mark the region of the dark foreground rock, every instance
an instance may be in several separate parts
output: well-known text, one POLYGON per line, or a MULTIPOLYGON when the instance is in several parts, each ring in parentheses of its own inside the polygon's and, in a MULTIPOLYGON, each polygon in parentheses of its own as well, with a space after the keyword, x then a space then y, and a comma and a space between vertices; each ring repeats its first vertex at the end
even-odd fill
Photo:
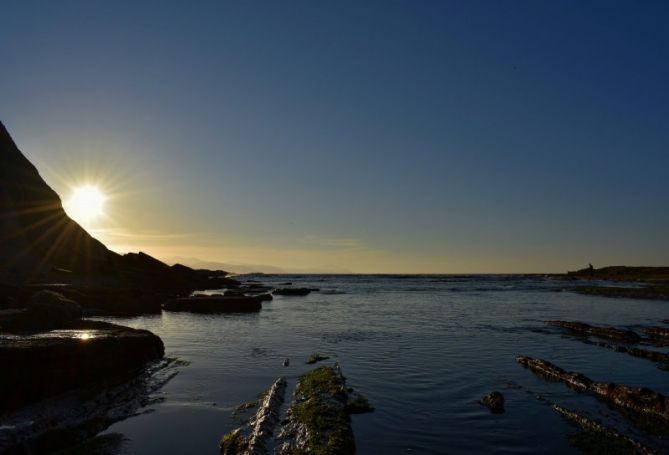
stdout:
POLYGON ((661 394, 646 388, 633 387, 609 382, 596 382, 581 373, 569 372, 545 360, 522 356, 518 356, 516 361, 538 375, 550 380, 563 382, 578 391, 591 393, 616 407, 624 410, 633 417, 639 417, 644 418, 649 416, 661 420, 662 425, 669 423, 669 399, 661 394))
MULTIPOLYGON (((279 445, 277 452, 283 455, 303 453, 333 454, 355 454, 355 445, 350 420, 351 408, 361 411, 361 407, 350 404, 361 401, 346 386, 345 379, 338 367, 321 366, 301 376, 294 392, 294 399, 287 413, 287 421, 278 437, 279 445)), ((372 410, 367 403, 367 411, 372 410)))
POLYGON ((9 331, 40 331, 53 329, 74 321, 81 319, 83 312, 80 306, 74 301, 57 292, 48 290, 43 290, 35 293, 27 307, 16 312, 12 318, 8 318, 4 321, 0 323, 2 330, 9 331))
POLYGON ((144 408, 163 399, 162 395, 156 393, 172 378, 177 374, 176 369, 184 364, 173 359, 163 359, 155 362, 151 362, 136 375, 131 378, 116 385, 93 386, 82 390, 71 391, 53 398, 28 406, 16 412, 3 415, 0 427, 0 453, 7 455, 44 454, 50 453, 67 454, 104 454, 121 453, 119 444, 108 444, 110 435, 96 436, 114 423, 135 415, 144 408))
POLYGON ((95 383, 120 381, 134 374, 149 361, 163 358, 165 348, 160 338, 147 330, 138 330, 98 321, 78 320, 61 325, 59 330, 27 335, 0 333, 0 363, 3 367, 0 376, 0 390, 11 393, 0 393, 0 410, 12 410, 66 391, 88 386, 95 383))
POLYGON ((547 321, 547 324, 556 326, 567 329, 574 333, 602 338, 615 340, 630 343, 638 343, 642 339, 635 331, 618 329, 613 327, 608 327, 594 326, 578 321, 557 321, 547 321))
POLYGON ((491 412, 498 414, 504 413, 505 409, 504 406, 506 402, 502 393, 494 391, 481 398, 482 399, 478 402, 482 405, 490 409, 491 412))
POLYGON ((168 311, 183 312, 208 313, 238 313, 257 312, 261 310, 262 306, 263 296, 195 296, 175 299, 164 304, 163 308, 168 311))

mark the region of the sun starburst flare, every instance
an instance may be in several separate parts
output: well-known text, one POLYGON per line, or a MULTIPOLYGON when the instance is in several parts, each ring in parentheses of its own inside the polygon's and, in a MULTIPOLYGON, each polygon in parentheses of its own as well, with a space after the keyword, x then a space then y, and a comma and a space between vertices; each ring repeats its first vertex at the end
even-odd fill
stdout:
POLYGON ((64 208, 69 216, 81 224, 85 227, 90 227, 95 220, 104 214, 104 206, 106 198, 99 188, 93 185, 85 185, 73 189, 71 196, 64 204, 64 208))

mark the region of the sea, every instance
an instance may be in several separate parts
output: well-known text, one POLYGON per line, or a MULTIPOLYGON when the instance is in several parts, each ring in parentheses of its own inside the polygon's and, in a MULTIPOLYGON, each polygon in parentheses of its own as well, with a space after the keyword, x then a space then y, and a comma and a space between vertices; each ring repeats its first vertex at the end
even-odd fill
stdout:
POLYGON ((650 444, 661 452, 669 452, 668 441, 650 437, 595 397, 573 391, 562 383, 543 380, 516 362, 518 354, 546 359, 563 368, 583 373, 593 379, 647 387, 669 396, 669 373, 650 361, 589 344, 544 322, 548 320, 574 320, 633 329, 648 325, 658 325, 669 316, 669 302, 609 298, 580 295, 569 290, 576 284, 548 276, 490 275, 253 275, 240 277, 241 281, 257 280, 274 287, 288 281, 295 287, 313 287, 321 290, 304 297, 276 296, 259 313, 210 315, 164 312, 160 315, 107 319, 115 323, 151 330, 162 338, 176 374, 137 415, 111 425, 101 436, 117 441, 115 452, 133 454, 217 454, 221 436, 239 426, 243 417, 232 412, 239 404, 253 400, 280 376, 289 380, 288 399, 297 377, 314 367, 304 362, 313 351, 329 357, 323 364, 339 363, 349 385, 367 397, 375 410, 370 413, 351 416, 358 454, 571 454, 580 453, 568 440, 579 429, 552 409, 551 402, 580 412, 650 444), (477 401, 491 391, 499 391, 505 396, 505 413, 493 414, 477 401))

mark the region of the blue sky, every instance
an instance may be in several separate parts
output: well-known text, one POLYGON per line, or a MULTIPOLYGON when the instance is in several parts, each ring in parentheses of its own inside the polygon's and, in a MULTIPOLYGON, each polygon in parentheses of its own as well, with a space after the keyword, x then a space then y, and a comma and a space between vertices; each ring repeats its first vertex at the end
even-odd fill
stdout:
POLYGON ((546 272, 611 264, 669 264, 669 89, 669 4, 665 2, 406 1, 366 2, 30 2, 7 2, 3 7, 0 47, 4 69, 0 77, 0 117, 24 152, 65 200, 75 186, 91 182, 109 196, 103 216, 89 230, 120 252, 140 249, 166 259, 177 257, 242 264, 269 264, 289 270, 371 272, 546 272))

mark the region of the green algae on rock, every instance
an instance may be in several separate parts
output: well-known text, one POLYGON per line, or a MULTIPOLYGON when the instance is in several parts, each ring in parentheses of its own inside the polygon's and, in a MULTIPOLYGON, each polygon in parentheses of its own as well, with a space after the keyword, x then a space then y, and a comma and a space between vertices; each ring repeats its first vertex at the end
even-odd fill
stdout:
MULTIPOLYGON (((288 411, 287 421, 278 437, 281 444, 277 452, 282 455, 310 454, 319 455, 343 455, 355 453, 355 445, 350 418, 353 392, 346 387, 346 381, 339 367, 321 366, 301 376, 294 392, 294 399, 288 411)), ((367 402, 366 410, 371 410, 367 402)))

